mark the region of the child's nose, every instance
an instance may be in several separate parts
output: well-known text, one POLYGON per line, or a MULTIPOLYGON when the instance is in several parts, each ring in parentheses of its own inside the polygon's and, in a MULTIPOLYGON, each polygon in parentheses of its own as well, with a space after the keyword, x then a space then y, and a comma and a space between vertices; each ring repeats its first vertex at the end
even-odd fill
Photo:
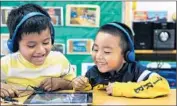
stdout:
POLYGON ((102 59, 103 58, 103 54, 101 52, 97 52, 96 57, 98 59, 102 59))
POLYGON ((38 46, 37 51, 36 49, 37 53, 44 53, 45 51, 45 47, 43 45, 39 45, 41 46, 38 46))

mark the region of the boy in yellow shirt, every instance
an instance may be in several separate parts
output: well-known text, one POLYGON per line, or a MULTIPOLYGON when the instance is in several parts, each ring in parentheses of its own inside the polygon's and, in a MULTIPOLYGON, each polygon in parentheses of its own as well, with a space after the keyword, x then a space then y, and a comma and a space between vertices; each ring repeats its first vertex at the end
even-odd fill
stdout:
POLYGON ((109 23, 101 27, 98 32, 93 46, 92 56, 94 61, 96 65, 91 68, 87 71, 85 76, 81 76, 76 78, 72 81, 73 88, 76 90, 89 90, 93 88, 94 89, 101 89, 106 90, 107 94, 114 96, 134 97, 145 98, 153 98, 155 97, 169 94, 170 88, 168 83, 167 80, 162 77, 156 73, 150 71, 135 61, 135 57, 133 41, 130 39, 133 37, 133 33, 129 27, 122 23, 114 22, 113 23, 109 23))
POLYGON ((47 91, 50 91, 62 89, 72 89, 71 79, 72 80, 74 75, 69 62, 66 58, 62 53, 58 52, 51 51, 52 46, 54 42, 54 29, 49 15, 43 8, 38 5, 34 4, 25 4, 11 11, 8 17, 7 24, 10 34, 10 38, 7 44, 11 53, 1 58, 1 97, 9 96, 14 97, 20 95, 17 89, 19 86, 25 89, 29 86, 39 87, 47 91), (19 85, 16 89, 13 85, 19 85))

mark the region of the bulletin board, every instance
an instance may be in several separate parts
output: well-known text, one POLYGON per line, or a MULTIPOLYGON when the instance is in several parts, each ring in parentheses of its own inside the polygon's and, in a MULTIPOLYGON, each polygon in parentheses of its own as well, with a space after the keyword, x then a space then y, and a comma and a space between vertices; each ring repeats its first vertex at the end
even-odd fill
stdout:
MULTIPOLYGON (((68 59, 76 71, 76 75, 83 75, 82 70, 82 66, 86 67, 85 66, 85 64, 87 64, 89 68, 91 63, 93 66, 93 61, 90 54, 91 52, 90 48, 91 49, 96 33, 97 32, 99 27, 109 22, 116 21, 122 22, 122 4, 124 4, 120 1, 73 1, 66 1, 14 1, 1 1, 1 8, 5 7, 9 7, 13 8, 27 3, 34 3, 38 4, 43 7, 48 11, 51 13, 53 19, 53 23, 55 31, 55 44, 56 44, 54 49, 57 50, 61 51, 68 59), (86 16, 84 12, 88 12, 86 16), (80 18, 77 21, 76 18, 80 18), (55 12, 54 16, 52 13, 55 12), (83 22, 87 21, 87 23, 83 22)), ((1 33, 7 33, 8 35, 8 31, 7 26, 1 25, 1 33)))

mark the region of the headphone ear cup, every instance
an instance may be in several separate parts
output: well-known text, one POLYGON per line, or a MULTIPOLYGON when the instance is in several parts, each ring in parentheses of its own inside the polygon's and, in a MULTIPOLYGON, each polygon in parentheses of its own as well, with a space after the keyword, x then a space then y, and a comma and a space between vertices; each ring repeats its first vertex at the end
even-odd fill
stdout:
POLYGON ((13 52, 13 42, 10 38, 7 42, 8 49, 12 52, 13 52))
POLYGON ((128 62, 134 62, 135 60, 135 53, 131 51, 127 51, 125 56, 125 60, 128 62))

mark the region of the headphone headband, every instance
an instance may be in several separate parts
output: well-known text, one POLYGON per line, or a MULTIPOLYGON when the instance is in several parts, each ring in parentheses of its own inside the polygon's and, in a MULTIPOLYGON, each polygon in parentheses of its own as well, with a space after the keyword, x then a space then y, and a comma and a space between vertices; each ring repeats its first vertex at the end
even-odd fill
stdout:
MULTIPOLYGON (((13 48, 14 44, 14 41, 16 37, 16 35, 21 25, 28 19, 34 16, 45 16, 49 18, 50 21, 50 17, 47 16, 39 12, 32 12, 30 13, 29 13, 24 16, 23 17, 22 19, 16 27, 12 36, 12 38, 7 41, 7 45, 10 51, 13 52, 14 52, 13 48)), ((52 44, 54 43, 54 29, 52 24, 51 22, 50 30, 51 30, 52 44)))
MULTIPOLYGON (((125 55, 124 56, 126 61, 129 62, 134 62, 135 61, 135 57, 134 46, 133 42, 130 37, 130 35, 125 29, 125 28, 120 25, 116 23, 109 23, 106 25, 110 25, 115 27, 121 30, 121 32, 122 30, 124 34, 125 33, 124 37, 125 35, 128 40, 130 46, 130 50, 126 51, 125 55)), ((131 29, 130 28, 130 30, 131 30, 131 29)))
POLYGON ((119 24, 113 23, 109 23, 106 25, 111 25, 116 27, 117 28, 118 28, 125 33, 129 43, 130 43, 130 47, 131 51, 134 51, 134 45, 130 37, 128 32, 121 26, 119 24))
POLYGON ((44 14, 37 12, 32 12, 30 13, 29 13, 22 18, 22 19, 15 29, 14 33, 13 34, 11 39, 14 44, 14 42, 15 38, 19 28, 26 20, 34 16, 41 15, 42 16, 46 16, 44 14))

